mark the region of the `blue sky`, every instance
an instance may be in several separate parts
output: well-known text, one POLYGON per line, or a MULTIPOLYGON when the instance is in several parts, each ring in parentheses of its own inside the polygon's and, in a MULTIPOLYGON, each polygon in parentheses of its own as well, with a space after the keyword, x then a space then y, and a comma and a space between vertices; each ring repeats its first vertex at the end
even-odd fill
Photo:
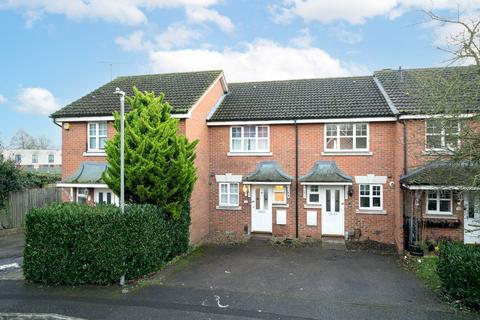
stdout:
POLYGON ((59 1, 37 0, 0 0, 0 136, 5 145, 19 128, 33 135, 47 135, 55 147, 60 147, 60 130, 48 116, 53 111, 73 101, 110 80, 110 62, 113 62, 113 76, 223 68, 228 81, 247 81, 277 79, 323 77, 370 74, 375 70, 386 68, 439 66, 444 64, 445 55, 434 47, 444 44, 445 37, 456 30, 433 23, 418 24, 426 19, 419 10, 433 7, 443 14, 449 15, 455 13, 458 3, 468 12, 478 13, 480 0, 449 1, 401 0, 286 0, 274 1, 246 0, 69 0, 59 1))

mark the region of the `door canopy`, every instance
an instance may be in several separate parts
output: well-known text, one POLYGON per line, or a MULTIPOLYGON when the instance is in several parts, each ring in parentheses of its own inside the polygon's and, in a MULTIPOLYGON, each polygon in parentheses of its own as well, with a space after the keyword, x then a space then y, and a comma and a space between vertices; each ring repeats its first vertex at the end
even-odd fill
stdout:
POLYGON ((262 183, 272 184, 273 183, 284 184, 288 184, 293 181, 293 177, 285 173, 276 161, 263 161, 257 164, 256 170, 252 173, 248 175, 243 177, 243 184, 253 183, 257 184, 262 183))
POLYGON ((300 183, 329 183, 348 184, 352 184, 352 178, 341 171, 336 165, 335 161, 317 161, 314 165, 312 169, 305 175, 299 178, 300 183))

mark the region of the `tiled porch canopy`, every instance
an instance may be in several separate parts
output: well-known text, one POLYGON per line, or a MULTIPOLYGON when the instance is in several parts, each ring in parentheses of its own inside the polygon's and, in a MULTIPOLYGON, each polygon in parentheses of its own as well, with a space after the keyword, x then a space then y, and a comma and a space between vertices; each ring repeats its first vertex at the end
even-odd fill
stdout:
POLYGON ((93 183, 104 183, 102 179, 102 175, 104 171, 108 168, 106 163, 89 162, 82 162, 76 172, 71 176, 65 179, 64 183, 76 183, 80 184, 93 183))
POLYGON ((430 189, 441 189, 476 190, 480 189, 480 181, 475 181, 475 179, 480 173, 480 168, 469 161, 455 162, 439 161, 435 161, 419 168, 401 177, 400 181, 403 187, 409 189, 425 190, 430 189))
POLYGON ((276 161, 262 161, 257 165, 256 170, 252 173, 248 175, 243 177, 243 184, 258 184, 262 183, 269 184, 289 184, 293 181, 293 177, 285 173, 276 161))
POLYGON ((348 185, 352 184, 352 178, 341 171, 336 165, 335 161, 317 161, 314 165, 312 169, 305 175, 299 178, 299 181, 303 184, 315 183, 316 184, 339 184, 348 185))

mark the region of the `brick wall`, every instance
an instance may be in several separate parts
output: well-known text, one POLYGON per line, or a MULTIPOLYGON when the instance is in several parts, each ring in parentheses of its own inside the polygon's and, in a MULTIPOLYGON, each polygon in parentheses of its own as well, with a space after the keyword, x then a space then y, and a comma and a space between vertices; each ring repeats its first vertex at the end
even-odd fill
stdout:
MULTIPOLYGON (((375 122, 370 124, 370 150, 373 155, 339 156, 328 156, 322 155, 324 148, 324 124, 299 124, 299 176, 305 175, 317 160, 334 160, 342 171, 351 176, 364 176, 371 174, 388 177, 387 182, 383 187, 385 214, 357 214, 358 204, 358 186, 354 183, 352 196, 345 200, 345 230, 360 229, 361 239, 370 239, 387 243, 394 243, 402 235, 396 235, 395 221, 400 213, 395 201, 396 194, 399 190, 399 184, 395 183, 393 187, 388 186, 390 181, 398 181, 395 169, 395 132, 396 124, 392 122, 375 122)), ((240 197, 241 210, 217 210, 219 191, 215 176, 230 173, 237 175, 246 175, 254 171, 257 163, 267 160, 276 160, 289 175, 295 176, 295 127, 291 125, 270 125, 270 150, 273 156, 228 156, 229 147, 230 127, 226 126, 219 127, 215 126, 210 126, 210 195, 210 227, 211 231, 234 233, 243 233, 246 226, 251 226, 251 207, 249 199, 241 192, 240 197), (248 199, 248 203, 243 202, 248 199)), ((273 209, 273 235, 293 237, 295 233, 295 183, 292 183, 287 208, 282 208, 287 210, 287 225, 276 225, 276 208, 273 209)), ((299 229, 300 237, 321 237, 321 210, 317 209, 317 226, 306 226, 306 201, 303 197, 303 187, 299 187, 299 229)))

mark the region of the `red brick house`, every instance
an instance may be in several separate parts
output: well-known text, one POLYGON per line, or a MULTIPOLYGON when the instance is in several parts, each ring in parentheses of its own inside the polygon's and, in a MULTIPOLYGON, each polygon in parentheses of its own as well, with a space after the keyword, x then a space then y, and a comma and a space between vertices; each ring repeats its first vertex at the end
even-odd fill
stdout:
POLYGON ((464 236, 464 222, 480 218, 480 199, 476 192, 466 192, 461 184, 452 185, 447 181, 422 179, 431 166, 428 151, 431 142, 438 148, 445 146, 446 134, 432 128, 429 115, 413 114, 402 84, 412 70, 383 70, 371 76, 240 83, 227 83, 222 71, 213 71, 122 77, 116 79, 53 114, 52 118, 62 127, 63 181, 58 186, 63 188, 65 201, 115 202, 116 198, 101 180, 101 173, 105 166, 104 142, 113 135, 112 112, 118 108, 118 99, 113 93, 117 87, 131 95, 133 86, 158 93, 164 92, 173 109, 173 116, 180 119, 179 132, 191 139, 200 139, 196 160, 198 179, 191 201, 192 209, 191 242, 199 242, 208 235, 217 233, 237 236, 258 232, 292 238, 319 238, 332 236, 355 240, 371 240, 394 245, 400 250, 406 243, 421 239, 447 237, 473 242, 478 238, 464 236), (411 143, 411 136, 423 140, 423 145, 411 143), (414 155, 413 151, 420 148, 422 156, 414 155))

